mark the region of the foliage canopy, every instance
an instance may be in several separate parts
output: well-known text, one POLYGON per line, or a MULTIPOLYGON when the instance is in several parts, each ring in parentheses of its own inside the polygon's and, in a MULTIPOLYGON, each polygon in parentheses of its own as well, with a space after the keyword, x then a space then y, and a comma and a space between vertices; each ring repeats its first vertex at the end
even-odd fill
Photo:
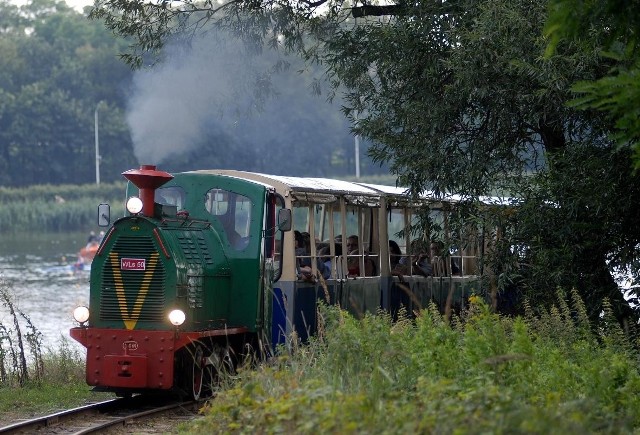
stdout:
POLYGON ((19 7, 8 1, 0 1, 0 149, 0 184, 4 186, 23 186, 35 183, 85 183, 95 180, 94 113, 99 110, 103 150, 118 147, 119 152, 106 152, 101 160, 103 179, 114 179, 110 174, 119 174, 121 166, 130 167, 133 161, 130 144, 123 117, 126 86, 131 76, 130 68, 117 61, 116 54, 126 48, 122 40, 114 39, 111 33, 97 22, 91 22, 60 0, 35 0, 19 7))

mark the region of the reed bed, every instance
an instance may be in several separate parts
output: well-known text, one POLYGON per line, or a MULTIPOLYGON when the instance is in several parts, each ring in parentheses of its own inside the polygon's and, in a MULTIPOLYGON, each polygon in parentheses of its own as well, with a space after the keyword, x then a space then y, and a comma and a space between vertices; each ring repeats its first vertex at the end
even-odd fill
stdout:
POLYGON ((124 199, 125 183, 119 182, 110 184, 92 185, 62 185, 58 186, 46 185, 33 186, 26 188, 0 188, 0 233, 15 233, 28 231, 43 232, 58 232, 86 230, 95 226, 97 222, 97 206, 101 203, 107 203, 111 205, 112 216, 122 216, 124 212, 124 199))

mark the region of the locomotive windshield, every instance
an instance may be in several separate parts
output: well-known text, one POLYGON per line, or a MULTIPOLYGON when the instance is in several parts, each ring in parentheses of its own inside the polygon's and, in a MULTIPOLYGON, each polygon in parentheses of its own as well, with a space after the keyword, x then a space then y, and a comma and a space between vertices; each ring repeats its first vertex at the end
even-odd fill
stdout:
POLYGON ((176 206, 178 210, 184 209, 185 192, 183 188, 178 186, 173 186, 171 187, 164 187, 158 188, 155 192, 155 196, 154 200, 155 202, 163 205, 176 206))

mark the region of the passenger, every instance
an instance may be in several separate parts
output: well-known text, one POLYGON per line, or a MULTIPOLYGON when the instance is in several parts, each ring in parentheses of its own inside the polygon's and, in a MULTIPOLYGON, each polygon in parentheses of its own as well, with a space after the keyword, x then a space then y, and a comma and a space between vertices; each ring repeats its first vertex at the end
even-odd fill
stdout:
MULTIPOLYGON (((350 235, 347 240, 348 257, 347 262, 349 276, 360 276, 360 253, 358 245, 358 235, 350 235)), ((377 275, 377 267, 373 259, 372 259, 365 250, 364 254, 365 276, 373 276, 377 275)))
POLYGON ((433 270, 429 260, 429 254, 428 254, 423 241, 419 239, 415 239, 411 242, 410 249, 410 256, 403 257, 399 263, 403 266, 402 270, 407 274, 410 270, 412 274, 424 276, 433 276, 433 270))
POLYGON ((442 277, 447 275, 446 264, 444 259, 442 255, 444 244, 440 241, 432 241, 430 245, 431 264, 434 277, 442 277))
MULTIPOLYGON (((331 278, 333 265, 332 264, 332 258, 330 254, 330 246, 323 246, 318 252, 318 269, 325 280, 331 278)), ((342 249, 340 245, 335 245, 336 262, 338 257, 342 255, 342 249)))
POLYGON ((389 240, 389 258, 390 270, 392 271, 396 268, 399 263, 402 256, 402 253, 398 244, 393 240, 389 240))
POLYGON ((302 240, 302 247, 304 252, 305 258, 302 258, 301 265, 311 267, 311 235, 307 232, 301 232, 302 240))
POLYGON ((87 240, 87 246, 86 244, 87 249, 91 247, 93 245, 99 242, 99 240, 94 231, 90 231, 90 233, 87 240))
MULTIPOLYGON (((431 262, 433 270, 434 276, 440 277, 443 276, 448 276, 449 272, 446 268, 446 258, 447 256, 444 249, 444 243, 440 241, 433 241, 430 246, 431 257, 432 261, 431 262)), ((451 274, 456 275, 460 272, 459 268, 455 260, 452 257, 450 260, 451 274)))
POLYGON ((308 233, 302 233, 296 230, 294 232, 295 244, 296 266, 297 274, 299 280, 308 281, 313 281, 313 277, 312 273, 309 243, 308 233))
POLYGON ((359 249, 358 242, 359 240, 357 235, 350 235, 347 239, 346 243, 347 251, 350 252, 354 250, 358 250, 359 249))
POLYGON ((359 276, 359 261, 358 254, 359 256, 358 245, 358 235, 348 235, 346 242, 347 252, 347 256, 348 276, 359 276))
POLYGON ((460 255, 459 251, 454 247, 453 246, 450 252, 452 256, 450 257, 451 273, 453 275, 458 275, 462 276, 462 272, 460 266, 460 262, 462 261, 462 257, 460 255), (454 258, 454 256, 456 257, 458 258, 454 258))
POLYGON ((309 256, 310 254, 310 250, 308 244, 305 240, 304 234, 297 230, 294 231, 295 244, 295 248, 296 262, 298 267, 303 266, 310 266, 311 264, 309 256))
POLYGON ((348 235, 346 242, 347 254, 347 258, 348 276, 359 276, 359 261, 357 256, 358 254, 358 235, 348 235))

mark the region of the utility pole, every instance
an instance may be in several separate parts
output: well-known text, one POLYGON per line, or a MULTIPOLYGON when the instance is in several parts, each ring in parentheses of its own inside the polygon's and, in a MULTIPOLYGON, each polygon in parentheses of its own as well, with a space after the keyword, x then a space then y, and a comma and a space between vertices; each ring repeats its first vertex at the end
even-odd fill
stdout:
POLYGON ((359 144, 359 135, 355 135, 355 172, 356 178, 360 179, 360 173, 359 144))
POLYGON ((99 185, 100 183, 100 160, 101 158, 99 152, 99 116, 98 112, 102 102, 101 100, 96 106, 94 113, 94 118, 95 126, 94 124, 95 138, 95 158, 96 180, 96 184, 99 185))
MULTIPOLYGON (((360 135, 356 134, 354 139, 355 141, 354 146, 355 144, 355 175, 358 180, 360 177, 360 166, 359 149, 360 141, 359 136, 360 135)), ((355 115, 355 119, 357 125, 358 117, 358 113, 356 110, 355 115)))

